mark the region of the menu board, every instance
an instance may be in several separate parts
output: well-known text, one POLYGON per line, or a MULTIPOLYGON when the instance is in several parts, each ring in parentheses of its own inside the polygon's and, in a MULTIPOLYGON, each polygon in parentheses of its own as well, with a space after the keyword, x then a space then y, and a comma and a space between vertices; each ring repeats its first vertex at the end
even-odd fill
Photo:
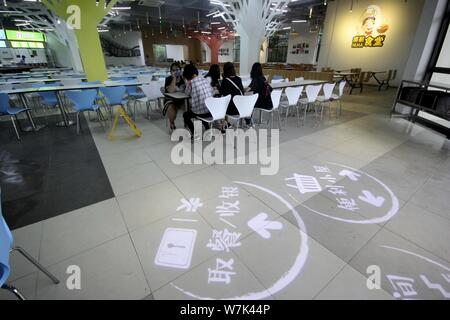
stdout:
POLYGON ((14 48, 27 48, 40 49, 44 49, 44 43, 39 42, 35 42, 17 41, 11 41, 11 47, 14 48))
POLYGON ((12 30, 6 30, 6 36, 8 40, 13 41, 28 41, 45 42, 45 36, 43 33, 35 32, 24 31, 12 30))

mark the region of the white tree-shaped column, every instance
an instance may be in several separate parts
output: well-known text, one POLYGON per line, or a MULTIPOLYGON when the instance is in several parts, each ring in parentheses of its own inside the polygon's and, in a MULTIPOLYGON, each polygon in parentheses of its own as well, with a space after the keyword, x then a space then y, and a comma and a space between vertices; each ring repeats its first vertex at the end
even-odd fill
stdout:
POLYGON ((216 13, 215 17, 221 16, 225 22, 232 24, 239 35, 241 40, 240 51, 240 74, 249 74, 252 64, 259 61, 259 55, 260 47, 263 42, 265 37, 268 37, 280 29, 281 25, 280 17, 286 9, 291 0, 212 0, 211 4, 219 6, 220 10, 216 13))

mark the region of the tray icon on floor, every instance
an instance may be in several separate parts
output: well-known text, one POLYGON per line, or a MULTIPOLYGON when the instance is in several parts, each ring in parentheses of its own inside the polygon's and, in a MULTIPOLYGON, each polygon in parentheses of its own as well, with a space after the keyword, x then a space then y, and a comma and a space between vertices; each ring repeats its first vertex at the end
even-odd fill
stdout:
POLYGON ((188 269, 190 266, 197 234, 197 230, 185 229, 167 228, 164 234, 155 260, 155 265, 181 269, 188 269))

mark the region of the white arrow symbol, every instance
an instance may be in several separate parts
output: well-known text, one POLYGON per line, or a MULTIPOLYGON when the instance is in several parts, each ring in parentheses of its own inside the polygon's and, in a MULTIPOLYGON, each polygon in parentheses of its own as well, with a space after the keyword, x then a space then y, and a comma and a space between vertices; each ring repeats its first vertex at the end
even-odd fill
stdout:
POLYGON ((177 212, 181 210, 185 210, 187 212, 197 212, 198 209, 203 206, 203 202, 202 204, 200 198, 191 198, 188 200, 187 201, 184 197, 182 200, 181 198, 182 205, 179 206, 176 210, 177 212))
POLYGON ((370 191, 364 190, 362 191, 363 195, 364 196, 359 196, 359 199, 369 204, 370 204, 379 208, 380 207, 384 204, 385 200, 383 197, 375 197, 370 191))
POLYGON ((262 238, 266 239, 270 239, 271 235, 269 231, 267 230, 280 230, 283 228, 283 224, 277 221, 269 221, 267 220, 268 216, 266 213, 260 213, 260 214, 256 216, 248 222, 248 226, 253 230, 259 234, 262 238))
POLYGON ((345 169, 340 172, 339 175, 343 177, 347 177, 351 180, 357 182, 361 176, 362 175, 353 171, 347 170, 345 169))

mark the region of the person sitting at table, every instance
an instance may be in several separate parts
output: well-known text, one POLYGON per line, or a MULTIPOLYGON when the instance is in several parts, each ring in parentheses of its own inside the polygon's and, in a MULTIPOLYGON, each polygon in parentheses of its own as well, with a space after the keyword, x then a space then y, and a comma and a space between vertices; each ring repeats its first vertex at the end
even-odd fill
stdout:
POLYGON ((262 66, 260 63, 255 63, 252 68, 251 73, 251 77, 252 81, 249 87, 251 92, 252 90, 254 94, 259 94, 259 96, 255 106, 255 108, 264 109, 270 110, 273 109, 273 105, 271 97, 271 93, 273 90, 264 76, 262 66))
MULTIPOLYGON (((206 108, 205 100, 210 97, 213 97, 214 91, 207 79, 198 76, 199 73, 197 69, 193 64, 190 64, 185 67, 183 75, 185 79, 186 83, 186 94, 192 96, 192 102, 191 109, 185 112, 183 116, 185 125, 190 131, 194 138, 194 127, 192 119, 199 117, 206 118, 211 117, 211 115, 207 107, 206 108)), ((205 129, 209 129, 209 125, 207 123, 203 122, 205 129)))
MULTIPOLYGON (((239 112, 236 107, 233 101, 233 98, 238 95, 244 95, 244 90, 241 78, 236 75, 236 71, 234 66, 232 62, 228 62, 224 65, 223 74, 223 79, 222 84, 220 88, 220 95, 225 96, 232 95, 232 100, 231 100, 227 110, 227 115, 239 115, 239 112)), ((247 124, 249 124, 251 120, 246 119, 247 124)))
POLYGON ((19 65, 26 65, 26 58, 23 54, 21 58, 21 60, 16 64, 19 65))
POLYGON ((216 90, 214 91, 219 91, 221 85, 220 78, 220 69, 219 65, 215 64, 212 64, 210 68, 208 73, 205 76, 205 78, 210 78, 211 80, 211 86, 216 90))
MULTIPOLYGON (((170 69, 171 75, 165 79, 165 93, 171 93, 183 91, 185 88, 185 84, 184 80, 182 76, 182 71, 176 63, 172 63, 170 69)), ((164 106, 163 113, 164 117, 167 114, 169 121, 171 130, 176 130, 175 122, 177 115, 178 109, 184 107, 184 100, 178 99, 166 98, 164 102, 164 106)))

